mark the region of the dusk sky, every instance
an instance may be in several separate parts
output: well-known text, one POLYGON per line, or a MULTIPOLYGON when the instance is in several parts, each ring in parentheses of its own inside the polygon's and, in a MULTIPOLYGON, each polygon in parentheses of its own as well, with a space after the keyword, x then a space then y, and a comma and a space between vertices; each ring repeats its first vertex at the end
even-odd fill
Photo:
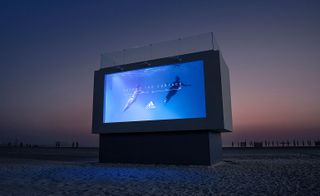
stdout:
POLYGON ((307 139, 320 138, 320 0, 289 0, 241 1, 237 0, 215 1, 141 1, 137 0, 125 1, 98 1, 44 0, 32 1, 0 0, 0 143, 16 140, 38 144, 53 144, 57 140, 67 143, 78 140, 81 146, 98 146, 98 136, 91 134, 91 120, 94 70, 99 69, 100 53, 143 45, 209 32, 214 33, 230 71, 234 132, 223 134, 223 140, 226 145, 238 140, 291 139, 307 139))

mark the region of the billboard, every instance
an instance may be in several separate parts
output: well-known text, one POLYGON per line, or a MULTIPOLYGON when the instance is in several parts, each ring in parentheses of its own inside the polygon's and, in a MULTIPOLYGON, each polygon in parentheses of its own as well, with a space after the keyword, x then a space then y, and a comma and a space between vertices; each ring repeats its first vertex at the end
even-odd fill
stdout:
POLYGON ((172 120, 177 119, 206 118, 205 88, 204 77, 204 63, 202 59, 194 61, 164 65, 148 68, 139 69, 109 74, 105 74, 104 79, 103 123, 108 123, 138 121, 172 120))
POLYGON ((229 71, 223 60, 221 59, 219 51, 210 50, 201 52, 187 54, 176 57, 169 57, 117 66, 102 68, 95 71, 94 84, 93 109, 92 132, 101 134, 118 133, 155 132, 178 131, 206 131, 223 132, 232 130, 231 100, 230 95, 229 71))

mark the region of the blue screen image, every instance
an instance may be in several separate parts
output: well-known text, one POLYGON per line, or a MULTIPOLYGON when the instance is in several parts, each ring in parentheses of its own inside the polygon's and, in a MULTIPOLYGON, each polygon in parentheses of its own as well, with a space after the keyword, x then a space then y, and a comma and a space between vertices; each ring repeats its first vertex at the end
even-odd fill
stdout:
POLYGON ((205 90, 204 73, 204 64, 202 60, 195 61, 164 65, 153 67, 109 74, 105 74, 104 81, 103 122, 107 123, 142 121, 171 120, 175 119, 206 118, 205 90))

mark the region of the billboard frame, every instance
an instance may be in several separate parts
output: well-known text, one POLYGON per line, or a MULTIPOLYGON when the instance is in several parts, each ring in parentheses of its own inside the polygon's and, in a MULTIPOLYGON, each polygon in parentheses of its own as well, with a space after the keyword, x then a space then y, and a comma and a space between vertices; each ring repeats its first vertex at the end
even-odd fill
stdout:
POLYGON ((209 131, 219 133, 232 131, 231 102, 232 101, 225 96, 230 96, 229 72, 227 67, 224 63, 220 54, 221 51, 209 50, 207 51, 197 52, 173 57, 169 57, 152 60, 144 62, 140 62, 117 66, 102 68, 99 70, 95 71, 94 80, 93 112, 92 117, 92 132, 98 134, 131 133, 155 132, 186 131, 191 131, 195 130, 200 131, 209 131), (114 123, 103 123, 103 112, 104 90, 104 80, 105 74, 110 74, 133 70, 160 66, 164 65, 182 63, 196 60, 202 60, 204 63, 204 72, 206 108, 206 118, 181 119, 165 120, 143 121, 120 122, 114 123))

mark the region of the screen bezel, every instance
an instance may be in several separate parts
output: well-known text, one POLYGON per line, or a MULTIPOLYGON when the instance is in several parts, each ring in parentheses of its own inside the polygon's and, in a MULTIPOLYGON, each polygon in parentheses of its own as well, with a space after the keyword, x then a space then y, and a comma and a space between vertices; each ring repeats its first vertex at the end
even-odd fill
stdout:
MULTIPOLYGON (((105 84, 104 82, 105 91, 104 89, 103 116, 103 123, 106 124, 125 122, 142 121, 149 121, 170 120, 187 119, 202 118, 206 118, 205 92, 204 69, 204 64, 203 60, 195 60, 195 61, 175 63, 176 64, 168 64, 144 68, 139 68, 139 69, 123 71, 124 72, 109 73, 105 74, 104 78, 105 84), (107 110, 113 104, 110 99, 108 103, 106 98, 110 92, 106 89, 108 89, 108 78, 115 77, 120 77, 116 74, 133 74, 137 73, 142 73, 145 75, 137 77, 144 77, 149 74, 144 72, 147 70, 153 72, 156 70, 159 71, 159 68, 163 76, 170 74, 172 70, 172 68, 176 69, 177 65, 182 66, 189 71, 189 78, 199 77, 198 80, 200 81, 199 86, 201 90, 193 93, 190 95, 194 95, 199 92, 198 99, 199 100, 198 104, 200 104, 198 108, 204 112, 196 114, 184 115, 184 117, 178 116, 171 116, 173 117, 164 116, 160 114, 159 118, 147 119, 139 119, 134 117, 140 117, 133 114, 129 115, 129 119, 125 120, 121 119, 112 119, 112 112, 107 110), (199 69, 199 72, 195 73, 194 69, 197 70, 199 69), (161 71, 166 68, 165 72, 161 71), (194 67, 194 63, 196 63, 196 67, 194 67), (135 119, 130 119, 131 116, 135 119), (106 114, 109 118, 106 118, 106 114)), ((184 108, 189 107, 189 109, 192 109, 192 104, 196 102, 192 102, 188 101, 190 102, 186 104, 185 103, 184 108)), ((157 72, 151 78, 158 77, 159 72, 157 72)), ((183 97, 183 101, 189 98, 187 97, 183 97)), ((171 83, 174 78, 176 75, 171 78, 171 83)), ((131 97, 132 93, 127 96, 131 97)), ((156 104, 162 105, 158 102, 156 104)), ((111 88, 117 88, 116 86, 111 88)), ((197 88, 194 87, 196 91, 197 88)), ((151 97, 149 101, 152 99, 151 97)))
POLYGON ((185 131, 200 130, 206 130, 221 132, 228 131, 224 129, 221 82, 221 75, 219 63, 219 51, 210 50, 202 52, 187 54, 176 57, 163 58, 144 62, 135 63, 113 67, 103 68, 95 72, 94 90, 93 109, 93 116, 92 133, 124 133, 147 132, 185 131), (195 61, 198 60, 203 60, 206 110, 206 118, 194 118, 182 119, 139 121, 103 123, 104 87, 104 78, 106 74, 109 74, 134 70, 180 63, 195 61))

